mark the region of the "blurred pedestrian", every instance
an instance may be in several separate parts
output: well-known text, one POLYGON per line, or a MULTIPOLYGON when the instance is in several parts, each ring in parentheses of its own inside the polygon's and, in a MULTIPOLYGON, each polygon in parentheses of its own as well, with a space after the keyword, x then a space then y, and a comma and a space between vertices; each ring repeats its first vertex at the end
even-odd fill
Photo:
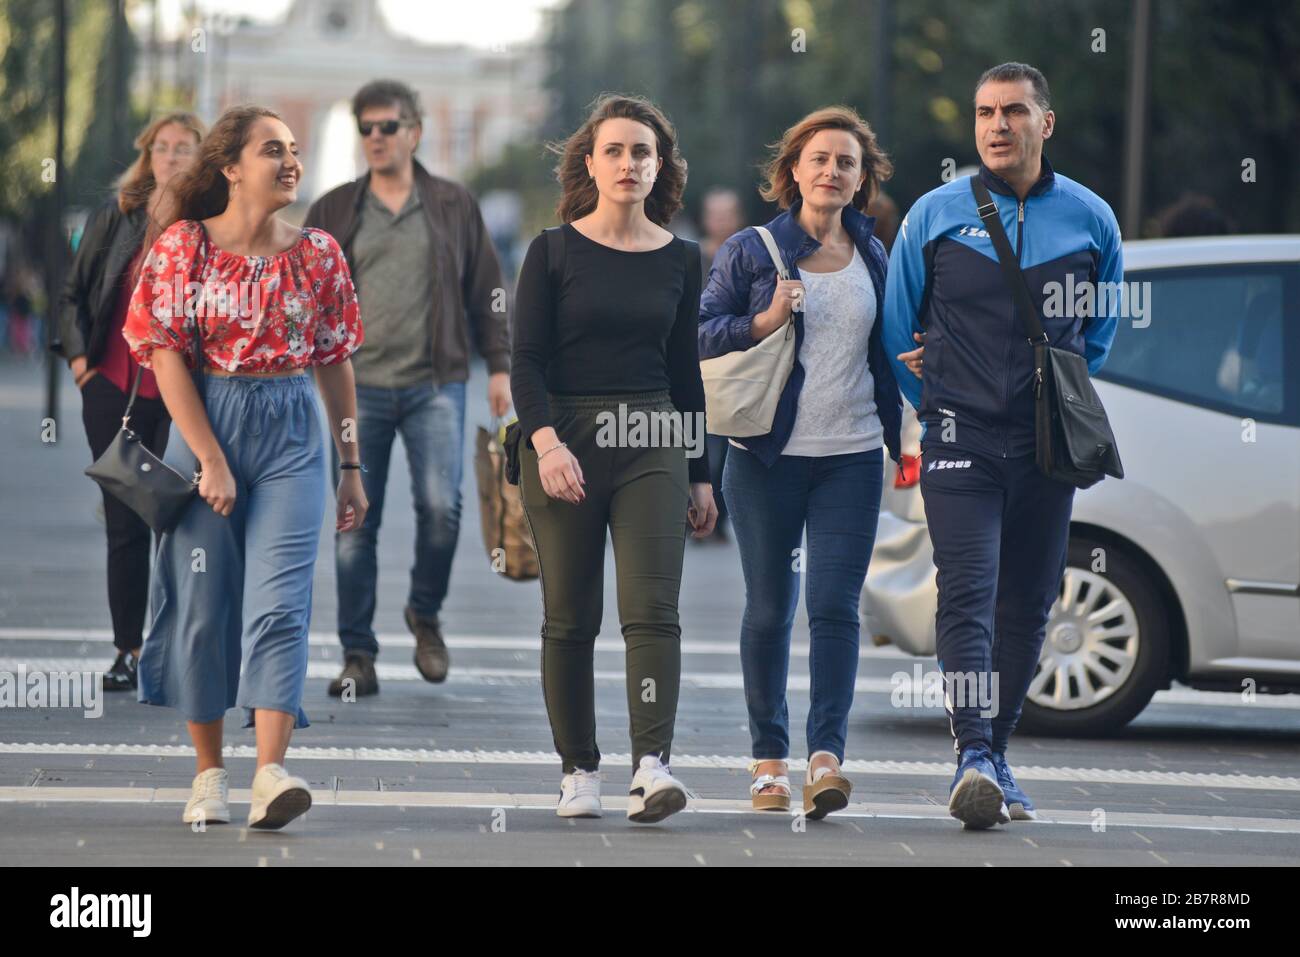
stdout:
POLYGON ((1210 196, 1189 191, 1183 193, 1176 201, 1163 209, 1154 218, 1156 235, 1163 238, 1228 235, 1236 231, 1235 225, 1210 196))
MULTIPOLYGON (((58 315, 57 333, 49 347, 68 361, 81 397, 83 423, 93 459, 99 459, 119 432, 133 382, 140 371, 140 381, 131 415, 131 427, 152 454, 162 458, 168 441, 170 419, 151 370, 141 371, 121 334, 143 256, 147 252, 146 237, 152 223, 154 239, 159 234, 158 223, 169 214, 172 180, 191 164, 203 136, 203 125, 194 114, 180 112, 163 115, 149 124, 136 140, 137 158, 121 179, 114 199, 95 210, 88 219, 66 277, 58 315)), ((101 492, 107 541, 108 600, 117 658, 103 677, 104 690, 135 690, 150 578, 150 530, 144 521, 107 491, 101 492)))
MULTIPOLYGON (((714 258, 724 242, 745 227, 743 208, 739 194, 727 187, 713 187, 703 197, 701 218, 704 234, 700 244, 704 276, 709 275, 714 258)), ((707 435, 707 451, 710 469, 710 477, 719 516, 713 533, 708 539, 695 540, 725 543, 728 539, 726 527, 728 516, 722 480, 729 444, 725 436, 707 435)))
POLYGON ((363 177, 329 191, 311 206, 305 221, 336 236, 354 277, 366 325, 366 341, 354 358, 362 459, 368 463, 363 481, 371 506, 371 521, 356 534, 336 537, 338 632, 345 656, 342 672, 327 688, 331 696, 372 694, 379 690, 374 664, 379 649, 373 626, 377 600, 377 541, 384 504, 393 441, 400 434, 409 466, 416 520, 415 551, 404 618, 416 641, 414 663, 425 681, 443 682, 450 664, 439 615, 447 594, 460 525, 465 417, 470 341, 487 362, 490 415, 503 418, 510 406, 508 321, 501 268, 477 202, 463 186, 429 173, 414 157, 423 131, 420 107, 415 91, 397 81, 377 80, 359 89, 352 104, 369 170, 363 177))

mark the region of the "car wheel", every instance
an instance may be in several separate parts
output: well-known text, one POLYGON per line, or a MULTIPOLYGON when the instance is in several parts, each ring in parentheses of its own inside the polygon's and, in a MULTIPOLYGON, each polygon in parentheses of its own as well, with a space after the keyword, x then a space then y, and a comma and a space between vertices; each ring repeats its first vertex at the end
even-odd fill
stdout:
POLYGON ((1119 549, 1087 538, 1071 538, 1060 594, 1051 611, 1040 659, 1025 700, 1019 728, 1027 733, 1064 736, 1109 734, 1119 730, 1143 710, 1168 675, 1169 637, 1166 614, 1156 585, 1140 565, 1119 549), (1104 570, 1092 571, 1098 553, 1105 558, 1104 570))

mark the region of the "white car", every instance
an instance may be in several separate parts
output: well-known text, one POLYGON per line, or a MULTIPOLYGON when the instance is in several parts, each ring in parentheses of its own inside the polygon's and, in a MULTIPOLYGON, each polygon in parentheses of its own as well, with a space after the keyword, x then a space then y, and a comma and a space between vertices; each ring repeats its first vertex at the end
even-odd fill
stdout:
MULTIPOLYGON (((1125 281, 1146 283, 1145 316, 1121 319, 1112 351, 1095 382, 1116 436, 1126 475, 1076 493, 1067 566, 1019 727, 1031 733, 1091 735, 1120 729, 1174 681, 1196 688, 1264 693, 1300 691, 1300 236, 1245 236, 1133 241, 1124 245, 1125 281)), ((919 487, 901 481, 889 466, 895 487, 887 489, 862 603, 863 633, 917 655, 935 654, 935 572, 919 487)))

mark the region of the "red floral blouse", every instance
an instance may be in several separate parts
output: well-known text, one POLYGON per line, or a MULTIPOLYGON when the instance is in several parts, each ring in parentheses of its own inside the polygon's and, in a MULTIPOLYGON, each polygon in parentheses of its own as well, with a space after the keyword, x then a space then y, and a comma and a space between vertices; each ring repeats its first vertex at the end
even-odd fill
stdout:
POLYGON ((187 367, 194 368, 192 319, 201 317, 206 363, 229 372, 273 372, 341 362, 351 356, 364 340, 354 288, 346 261, 334 237, 318 228, 303 228, 300 241, 285 252, 269 257, 235 255, 212 245, 199 221, 179 220, 157 239, 145 260, 129 306, 122 333, 137 363, 151 369, 151 353, 156 347, 184 354, 187 367))

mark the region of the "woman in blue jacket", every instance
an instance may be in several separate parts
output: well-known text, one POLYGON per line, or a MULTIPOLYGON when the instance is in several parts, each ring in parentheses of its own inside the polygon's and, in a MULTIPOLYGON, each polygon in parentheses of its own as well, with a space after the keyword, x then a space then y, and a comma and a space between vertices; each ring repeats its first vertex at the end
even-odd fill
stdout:
POLYGON ((750 228, 735 234, 718 250, 700 303, 699 350, 701 360, 749 348, 793 319, 797 356, 768 434, 731 441, 722 483, 740 549, 747 602, 741 628, 741 657, 753 747, 751 795, 756 810, 789 809, 787 681, 790 640, 801 574, 806 574, 806 602, 810 623, 810 709, 807 721, 808 770, 803 791, 805 813, 814 820, 847 806, 851 785, 841 772, 848 717, 855 688, 859 642, 858 603, 874 541, 884 474, 883 447, 899 460, 901 398, 880 334, 887 259, 882 243, 872 235, 875 220, 861 212, 893 170, 869 126, 849 107, 837 106, 814 111, 784 133, 768 165, 761 195, 784 211, 767 224, 792 278, 782 281, 758 233, 750 228))

